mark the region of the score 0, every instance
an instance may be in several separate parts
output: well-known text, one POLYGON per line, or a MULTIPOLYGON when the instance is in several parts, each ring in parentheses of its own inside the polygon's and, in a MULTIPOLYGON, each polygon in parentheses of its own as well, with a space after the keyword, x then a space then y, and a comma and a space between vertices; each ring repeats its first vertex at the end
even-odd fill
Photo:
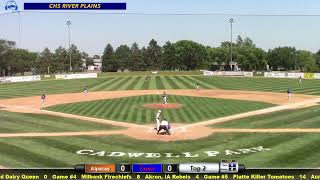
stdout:
POLYGON ((132 164, 117 164, 116 171, 117 169, 117 173, 131 173, 132 172, 131 165, 132 164))
POLYGON ((178 164, 163 164, 163 168, 161 169, 163 169, 163 173, 178 173, 178 164))

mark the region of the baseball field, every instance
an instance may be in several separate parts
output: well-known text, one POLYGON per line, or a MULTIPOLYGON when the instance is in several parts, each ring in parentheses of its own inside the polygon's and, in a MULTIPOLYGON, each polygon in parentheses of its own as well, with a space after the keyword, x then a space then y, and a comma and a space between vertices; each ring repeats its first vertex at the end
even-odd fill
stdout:
POLYGON ((216 162, 222 159, 235 159, 249 167, 320 167, 320 142, 320 81, 304 79, 301 84, 297 79, 288 79, 253 77, 205 77, 196 72, 175 73, 164 72, 146 79, 146 73, 121 73, 99 74, 98 78, 88 79, 62 80, 55 80, 51 79, 31 82, 0 84, 0 167, 70 167, 76 164, 84 163, 157 162, 216 162), (155 130, 155 116, 158 109, 162 110, 161 118, 165 118, 171 123, 172 135, 157 134, 155 130), (40 94, 46 94, 46 104, 41 106, 40 94), (162 105, 162 96, 165 92, 168 98, 168 104, 162 105), (293 95, 289 101, 286 92, 288 88, 292 89, 293 95), (86 86, 89 90, 88 96, 82 92, 86 86), (197 82, 200 86, 200 91, 195 90, 197 82))

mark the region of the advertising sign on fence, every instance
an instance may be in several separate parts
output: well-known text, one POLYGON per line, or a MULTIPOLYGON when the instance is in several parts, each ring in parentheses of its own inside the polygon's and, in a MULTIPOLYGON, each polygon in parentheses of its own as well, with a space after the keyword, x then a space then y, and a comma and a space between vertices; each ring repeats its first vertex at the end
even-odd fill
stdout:
POLYGON ((297 79, 301 77, 302 78, 304 78, 304 73, 298 73, 282 72, 265 72, 264 75, 264 77, 279 78, 297 78, 297 79))
POLYGON ((97 73, 84 73, 80 74, 61 74, 55 75, 55 79, 75 79, 90 78, 97 78, 97 73))
POLYGON ((203 75, 208 76, 240 76, 251 77, 253 76, 253 72, 237 71, 203 71, 203 75))
POLYGON ((6 77, 2 77, 0 78, 0 82, 8 82, 6 83, 15 82, 21 82, 36 81, 41 80, 41 79, 40 75, 37 75, 33 76, 16 76, 6 77))

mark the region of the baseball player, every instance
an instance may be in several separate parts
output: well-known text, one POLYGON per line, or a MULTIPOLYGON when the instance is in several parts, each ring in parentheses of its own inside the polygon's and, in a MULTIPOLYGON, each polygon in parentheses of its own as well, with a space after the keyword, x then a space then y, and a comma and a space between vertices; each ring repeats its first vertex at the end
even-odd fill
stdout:
POLYGON ((171 127, 169 122, 165 119, 161 121, 159 128, 157 132, 158 135, 161 130, 165 130, 167 135, 171 135, 170 131, 171 127))
POLYGON ((44 94, 41 95, 41 101, 43 107, 45 104, 46 95, 44 94))
POLYGON ((301 85, 302 81, 302 76, 300 76, 299 78, 299 82, 301 85))
POLYGON ((288 98, 289 101, 291 98, 291 94, 292 92, 290 88, 287 90, 288 98))
POLYGON ((156 115, 156 128, 154 129, 159 130, 160 124, 161 110, 158 110, 157 114, 156 115))
POLYGON ((196 87, 196 88, 198 92, 200 87, 198 83, 197 82, 196 87))
POLYGON ((164 93, 162 97, 163 97, 163 104, 167 104, 167 96, 164 90, 164 93))
POLYGON ((87 97, 88 93, 88 88, 86 86, 84 89, 84 93, 87 97))

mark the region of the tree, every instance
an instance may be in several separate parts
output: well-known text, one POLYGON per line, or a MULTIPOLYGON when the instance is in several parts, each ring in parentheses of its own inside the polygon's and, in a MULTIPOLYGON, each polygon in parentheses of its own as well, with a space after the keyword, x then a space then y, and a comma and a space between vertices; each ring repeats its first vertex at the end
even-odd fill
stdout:
MULTIPOLYGON (((70 48, 71 52, 71 61, 72 59, 71 65, 72 65, 72 69, 74 72, 77 71, 82 71, 83 69, 83 63, 81 54, 76 45, 72 44, 71 44, 70 48)), ((70 60, 66 63, 66 64, 70 64, 70 60)), ((65 69, 65 71, 68 71, 69 67, 68 69, 65 69)), ((65 66, 67 67, 71 66, 70 65, 69 66, 65 66)))
POLYGON ((316 63, 317 69, 318 72, 320 68, 320 50, 317 52, 316 52, 314 56, 315 56, 316 63))
POLYGON ((102 70, 103 72, 112 71, 117 71, 118 69, 118 65, 116 61, 114 59, 114 51, 112 46, 110 45, 112 44, 107 44, 107 45, 104 50, 102 57, 102 70))
POLYGON ((179 67, 183 67, 182 66, 181 62, 180 64, 178 58, 178 54, 176 54, 176 49, 174 44, 173 44, 169 41, 167 41, 163 47, 163 52, 162 56, 163 68, 165 70, 172 70, 179 69, 179 67))
POLYGON ((301 71, 308 72, 315 72, 317 69, 316 63, 316 59, 312 54, 310 51, 300 50, 298 51, 297 52, 297 65, 301 71))
POLYGON ((162 48, 158 45, 156 40, 152 39, 149 43, 149 46, 147 48, 146 61, 145 63, 148 70, 160 70, 162 67, 161 54, 162 56, 162 48))
POLYGON ((268 64, 275 70, 279 69, 292 70, 296 69, 297 65, 297 58, 296 49, 293 47, 279 47, 272 50, 269 50, 267 57, 268 64))
POLYGON ((205 47, 202 45, 198 43, 191 41, 187 40, 183 40, 175 43, 175 47, 178 58, 180 63, 183 64, 183 67, 180 67, 184 70, 194 70, 198 69, 207 68, 206 65, 207 52, 205 47))
POLYGON ((67 50, 61 46, 59 46, 55 51, 54 56, 53 54, 53 59, 51 63, 50 69, 50 73, 58 73, 56 72, 62 73, 69 70, 69 62, 68 64, 69 59, 69 55, 67 50))
POLYGON ((10 75, 17 74, 15 73, 19 73, 23 76, 25 72, 30 72, 32 67, 35 63, 34 63, 37 57, 37 54, 24 49, 14 49, 16 50, 12 50, 12 57, 8 64, 10 67, 10 75))
POLYGON ((131 47, 130 51, 130 55, 129 59, 131 66, 130 65, 129 69, 135 71, 144 70, 144 65, 145 67, 144 63, 142 53, 140 49, 139 48, 138 44, 135 42, 134 42, 131 47))
POLYGON ((36 59, 37 63, 36 70, 37 68, 37 73, 42 74, 46 73, 48 72, 48 68, 50 68, 50 64, 52 63, 53 55, 49 49, 47 48, 45 48, 36 59))
POLYGON ((132 65, 129 60, 130 56, 130 48, 126 45, 120 45, 116 50, 114 53, 114 58, 117 62, 118 66, 119 65, 118 69, 122 70, 122 71, 126 69, 130 69, 132 65))
POLYGON ((14 41, 9 41, 1 39, 0 40, 0 73, 1 77, 3 75, 7 76, 9 72, 9 70, 8 63, 9 63, 11 59, 9 58, 13 58, 13 50, 15 49, 15 45, 16 45, 14 41))

